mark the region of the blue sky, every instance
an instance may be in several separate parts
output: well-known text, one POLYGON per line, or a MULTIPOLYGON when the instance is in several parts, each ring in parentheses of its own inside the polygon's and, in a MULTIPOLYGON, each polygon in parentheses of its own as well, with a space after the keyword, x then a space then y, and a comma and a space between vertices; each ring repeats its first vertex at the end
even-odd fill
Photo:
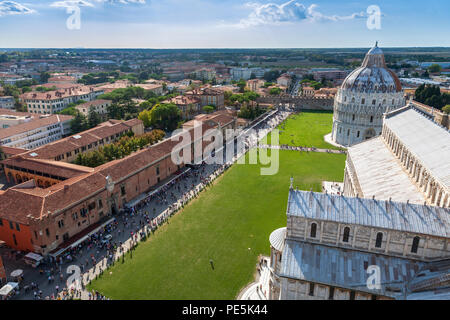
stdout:
POLYGON ((98 48, 265 48, 360 47, 370 47, 377 39, 382 47, 408 46, 450 46, 450 0, 373 0, 365 1, 313 0, 122 0, 24 0, 8 1, 0 0, 0 47, 6 48, 15 47, 35 48, 49 47, 64 48, 75 47, 98 48), (381 29, 370 30, 366 24, 368 18, 367 8, 371 5, 377 5, 381 10, 381 29), (69 30, 65 24, 70 15, 66 10, 75 5, 81 12, 80 29, 69 30))

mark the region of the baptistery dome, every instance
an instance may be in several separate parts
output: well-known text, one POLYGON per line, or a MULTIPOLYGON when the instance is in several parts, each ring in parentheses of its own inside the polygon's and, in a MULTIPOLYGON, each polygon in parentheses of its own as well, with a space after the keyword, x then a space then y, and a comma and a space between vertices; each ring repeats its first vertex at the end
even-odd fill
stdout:
POLYGON ((350 146, 381 134, 383 114, 404 106, 405 102, 401 84, 396 74, 386 66, 385 58, 383 52, 376 44, 366 55, 364 60, 361 66, 349 74, 344 81, 335 98, 333 124, 332 139, 337 143, 346 146, 350 146))
POLYGON ((384 93, 401 92, 402 88, 401 84, 397 76, 394 72, 387 68, 382 50, 377 45, 369 51, 366 56, 361 67, 353 71, 345 80, 342 85, 342 88, 352 91, 372 93, 384 93))

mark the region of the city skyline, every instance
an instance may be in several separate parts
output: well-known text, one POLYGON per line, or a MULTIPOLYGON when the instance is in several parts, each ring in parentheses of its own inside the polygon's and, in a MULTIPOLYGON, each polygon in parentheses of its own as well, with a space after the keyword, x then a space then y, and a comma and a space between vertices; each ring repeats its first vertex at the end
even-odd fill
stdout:
POLYGON ((440 0, 429 0, 426 6, 417 0, 388 2, 384 1, 372 2, 367 0, 339 4, 329 0, 306 1, 302 0, 277 0, 243 3, 236 0, 213 1, 197 0, 180 1, 176 0, 153 1, 145 0, 72 0, 56 1, 46 0, 33 2, 19 1, 0 1, 0 29, 6 31, 0 33, 0 47, 5 48, 149 48, 158 49, 207 48, 362 48, 370 46, 378 39, 382 47, 441 47, 450 46, 450 39, 446 36, 450 23, 444 14, 450 10, 450 3, 440 0), (381 28, 368 29, 367 21, 371 17, 367 10, 373 4, 381 9, 381 28), (68 18, 77 14, 75 7, 80 9, 80 24, 71 29, 68 26, 68 18))

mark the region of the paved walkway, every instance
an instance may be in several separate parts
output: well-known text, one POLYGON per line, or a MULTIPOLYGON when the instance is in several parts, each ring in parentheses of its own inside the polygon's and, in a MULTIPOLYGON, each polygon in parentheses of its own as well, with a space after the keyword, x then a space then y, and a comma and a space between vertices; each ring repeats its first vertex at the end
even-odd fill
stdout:
POLYGON ((330 149, 321 149, 312 147, 290 146, 280 145, 282 146, 270 145, 261 145, 258 147, 266 149, 277 149, 281 150, 298 151, 312 152, 325 153, 341 154, 346 153, 345 151, 330 149))
POLYGON ((241 300, 268 300, 269 294, 270 269, 270 257, 265 257, 261 260, 263 261, 260 265, 260 270, 259 277, 257 281, 250 284, 250 285, 243 289, 243 292, 240 293, 238 299, 241 300))
POLYGON ((344 183, 340 182, 336 182, 324 181, 322 183, 322 191, 332 195, 341 195, 343 192, 344 187, 344 183))

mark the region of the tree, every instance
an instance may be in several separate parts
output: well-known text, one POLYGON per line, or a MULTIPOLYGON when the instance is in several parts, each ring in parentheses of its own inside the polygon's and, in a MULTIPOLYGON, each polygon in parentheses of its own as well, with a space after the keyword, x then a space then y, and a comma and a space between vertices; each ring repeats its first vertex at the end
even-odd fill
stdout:
POLYGON ((442 108, 442 111, 447 114, 450 114, 450 104, 445 106, 442 108))
POLYGON ((282 90, 279 88, 275 87, 275 88, 270 89, 269 94, 272 95, 278 95, 280 94, 282 90))
POLYGON ((40 75, 40 82, 43 83, 47 83, 49 78, 50 78, 50 74, 47 72, 41 72, 40 75))
POLYGON ((151 126, 151 111, 149 110, 144 110, 140 113, 139 114, 138 119, 142 121, 143 121, 144 126, 147 128, 151 126))
POLYGON ((428 69, 429 72, 432 73, 440 73, 442 71, 442 67, 438 64, 432 64, 428 69))
POLYGON ((161 129, 167 131, 172 131, 178 127, 178 123, 181 119, 181 110, 174 104, 156 104, 151 110, 151 124, 156 128, 161 129))
POLYGON ((208 105, 203 107, 203 111, 208 114, 213 112, 215 110, 214 106, 208 105))
POLYGON ((87 119, 89 128, 91 128, 95 127, 99 124, 100 124, 102 120, 100 115, 92 108, 90 108, 87 119))
POLYGON ((72 133, 75 134, 84 131, 88 129, 88 124, 87 119, 84 115, 79 112, 78 111, 74 119, 72 119, 71 124, 72 133))
POLYGON ((238 88, 239 86, 239 91, 240 93, 244 93, 245 91, 246 85, 247 85, 245 80, 241 79, 237 84, 238 88))

